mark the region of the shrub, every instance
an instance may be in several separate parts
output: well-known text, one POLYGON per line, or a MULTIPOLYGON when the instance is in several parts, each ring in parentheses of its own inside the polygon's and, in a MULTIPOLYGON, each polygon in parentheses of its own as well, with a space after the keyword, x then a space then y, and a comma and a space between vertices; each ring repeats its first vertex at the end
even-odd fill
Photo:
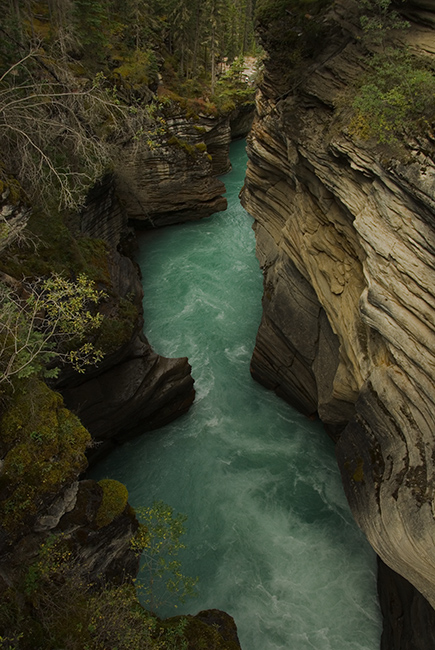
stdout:
POLYGON ((176 558, 180 550, 186 547, 179 539, 186 532, 184 525, 187 517, 181 514, 175 515, 173 508, 162 501, 155 501, 151 507, 140 509, 136 512, 141 523, 132 543, 133 548, 142 554, 141 572, 145 579, 138 584, 144 599, 144 604, 150 607, 153 612, 173 597, 182 602, 188 597, 193 596, 197 579, 184 576, 181 572, 181 563, 176 558))
POLYGON ((124 60, 122 64, 113 70, 113 77, 123 86, 130 90, 136 91, 140 91, 142 87, 153 83, 157 80, 158 68, 155 56, 152 50, 136 50, 124 60))
POLYGON ((34 650, 38 648, 64 648, 70 650, 185 650, 188 646, 184 636, 186 621, 181 619, 167 627, 140 605, 134 585, 130 583, 118 585, 106 584, 97 590, 82 577, 78 561, 69 550, 68 541, 62 536, 51 535, 41 546, 36 558, 31 565, 23 568, 21 581, 17 588, 11 587, 0 591, 0 649, 5 650, 34 650))
POLYGON ((386 53, 374 56, 370 62, 370 69, 353 102, 355 115, 351 123, 351 132, 362 138, 374 137, 380 143, 391 143, 402 135, 413 136, 423 132, 432 126, 435 116, 435 77, 432 70, 426 66, 424 61, 411 56, 408 52, 390 48, 386 53))
POLYGON ((17 381, 11 402, 6 410, 0 423, 1 428, 0 455, 5 461, 0 481, 0 490, 2 497, 0 504, 0 519, 4 527, 10 531, 14 531, 26 517, 35 515, 45 496, 57 494, 68 481, 74 480, 87 466, 85 451, 90 441, 90 436, 77 417, 64 407, 62 397, 48 388, 42 381, 35 379, 17 381))
POLYGON ((103 356, 101 351, 96 349, 87 337, 101 325, 103 317, 100 313, 91 313, 92 306, 105 296, 84 274, 80 274, 74 282, 59 275, 53 274, 49 278, 32 284, 22 285, 16 291, 0 281, 0 371, 0 385, 5 382, 11 382, 15 377, 22 378, 36 375, 57 376, 59 367, 46 368, 55 359, 70 363, 78 372, 83 372, 84 366, 98 362, 103 356))
POLYGON ((124 511, 128 501, 128 490, 123 484, 115 480, 109 479, 101 479, 98 483, 103 490, 103 494, 102 501, 96 515, 96 523, 99 528, 103 527, 109 524, 124 511))

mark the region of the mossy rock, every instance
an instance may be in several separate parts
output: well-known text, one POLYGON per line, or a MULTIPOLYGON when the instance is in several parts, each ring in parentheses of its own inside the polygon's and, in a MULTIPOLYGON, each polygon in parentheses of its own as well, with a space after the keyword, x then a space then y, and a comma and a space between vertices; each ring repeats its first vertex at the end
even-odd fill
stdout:
POLYGON ((101 528, 110 524, 118 516, 123 513, 127 505, 128 499, 128 489, 121 483, 112 479, 101 479, 98 483, 103 490, 102 501, 97 513, 95 521, 98 527, 101 528))
POLYGON ((0 519, 4 527, 11 532, 23 522, 27 516, 35 515, 44 503, 45 499, 57 493, 66 485, 75 480, 87 465, 85 452, 90 440, 90 435, 77 417, 64 407, 62 397, 36 378, 18 381, 15 390, 0 422, 0 454, 4 459, 0 481, 0 519))
POLYGON ((22 202, 27 203, 26 195, 18 181, 13 177, 6 173, 2 164, 0 161, 0 198, 10 204, 15 205, 22 202))
POLYGON ((111 281, 108 262, 108 252, 107 247, 103 241, 84 237, 77 239, 73 236, 65 223, 63 216, 54 209, 48 213, 38 210, 33 210, 26 229, 26 234, 29 245, 13 245, 2 256, 0 260, 0 269, 19 280, 24 277, 29 278, 39 278, 55 273, 63 274, 69 277, 84 273, 93 281, 99 284, 109 285, 111 281))
POLYGON ((140 312, 138 306, 128 299, 120 298, 116 313, 104 319, 100 327, 94 344, 106 355, 113 353, 130 341, 137 325, 140 312))
POLYGON ((184 620, 185 625, 183 634, 188 643, 187 650, 240 650, 240 645, 237 634, 237 629, 233 618, 225 612, 215 609, 201 611, 197 616, 189 616, 172 617, 161 622, 161 626, 165 629, 177 628, 180 624, 184 620))
POLYGON ((200 142, 195 145, 196 149, 201 153, 203 153, 207 152, 207 147, 205 143, 204 142, 200 142))
POLYGON ((170 146, 174 146, 183 151, 188 155, 192 157, 196 157, 200 152, 195 145, 189 144, 186 140, 179 138, 175 136, 169 137, 168 143, 170 146))

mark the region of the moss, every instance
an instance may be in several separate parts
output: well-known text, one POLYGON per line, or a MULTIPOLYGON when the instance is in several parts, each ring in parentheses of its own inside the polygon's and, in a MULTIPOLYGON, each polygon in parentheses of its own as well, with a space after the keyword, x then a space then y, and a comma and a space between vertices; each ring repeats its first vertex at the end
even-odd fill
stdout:
POLYGON ((0 484, 0 517, 5 528, 12 532, 27 516, 35 514, 46 495, 56 493, 86 468, 85 450, 90 440, 90 436, 77 417, 64 407, 62 397, 50 389, 41 381, 34 378, 18 382, 12 399, 1 421, 0 455, 5 459, 0 484))
POLYGON ((34 210, 30 217, 26 232, 30 244, 26 246, 13 246, 0 258, 0 269, 19 279, 46 276, 54 272, 70 276, 84 273, 92 280, 97 283, 110 284, 110 278, 107 247, 102 240, 83 238, 76 239, 65 224, 63 216, 54 210, 49 213, 34 210))
POLYGON ((185 140, 177 137, 173 135, 168 141, 169 146, 174 146, 181 150, 182 150, 190 156, 195 157, 199 153, 195 146, 190 144, 185 140))
POLYGON ((80 272, 84 273, 93 281, 97 284, 111 285, 109 265, 109 255, 107 246, 103 240, 87 238, 81 238, 76 241, 80 252, 81 262, 81 267, 80 272))
POLYGON ((38 277, 47 275, 54 271, 61 272, 67 267, 75 270, 80 262, 80 251, 78 245, 65 225, 61 216, 55 212, 48 214, 35 210, 30 217, 27 229, 28 238, 32 245, 27 247, 14 246, 0 259, 0 269, 18 278, 25 277, 38 277))
POLYGON ((313 58, 320 48, 325 43, 327 24, 323 19, 323 15, 328 6, 332 4, 332 0, 293 0, 289 12, 289 2, 285 0, 258 0, 256 7, 256 24, 261 43, 269 55, 267 66, 268 74, 273 74, 274 81, 282 92, 287 92, 292 86, 294 82, 298 81, 307 68, 305 59, 313 58))
POLYGON ((96 523, 99 528, 106 526, 109 524, 124 511, 127 505, 128 497, 128 490, 123 484, 115 480, 109 479, 102 479, 98 483, 103 490, 102 502, 97 512, 96 519, 96 523))
POLYGON ((200 142, 195 145, 195 147, 200 153, 204 153, 207 151, 207 147, 205 143, 204 142, 200 142))
POLYGON ((95 345, 106 355, 114 352, 128 342, 132 337, 138 320, 139 314, 138 308, 134 303, 121 297, 116 313, 109 318, 105 318, 99 330, 95 345))
POLYGON ((10 204, 15 205, 21 202, 26 202, 25 194, 19 182, 14 178, 10 176, 4 172, 2 164, 0 162, 0 197, 1 197, 10 204))
POLYGON ((124 57, 121 55, 120 59, 124 59, 121 65, 117 67, 113 70, 112 75, 118 85, 124 86, 127 90, 140 90, 142 87, 157 82, 158 68, 155 56, 152 50, 147 50, 137 50, 131 55, 124 57))
MULTIPOLYGON (((226 617, 225 620, 220 617, 214 622, 207 623, 200 619, 201 613, 197 616, 186 616, 172 617, 161 622, 161 626, 165 631, 180 628, 180 624, 183 624, 183 635, 187 642, 187 650, 240 650, 240 646, 235 639, 237 635, 234 623, 229 616, 219 613, 226 617)), ((211 613, 216 610, 210 610, 211 613)))

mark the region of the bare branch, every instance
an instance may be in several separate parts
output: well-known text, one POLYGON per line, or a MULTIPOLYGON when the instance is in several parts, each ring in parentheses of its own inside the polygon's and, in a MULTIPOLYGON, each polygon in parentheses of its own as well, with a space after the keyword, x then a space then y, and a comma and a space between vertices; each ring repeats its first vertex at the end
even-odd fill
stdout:
POLYGON ((31 50, 28 54, 14 64, 7 70, 5 72, 0 78, 0 83, 10 74, 16 69, 23 65, 25 61, 26 61, 32 58, 35 58, 36 52, 36 50, 31 50))
POLYGON ((24 78, 21 84, 12 85, 0 90, 0 149, 8 168, 18 174, 20 182, 32 200, 50 209, 57 194, 57 208, 66 207, 76 209, 83 204, 88 190, 98 179, 116 156, 117 144, 135 137, 138 130, 144 133, 151 122, 144 109, 138 109, 135 115, 101 86, 105 84, 104 78, 98 78, 91 88, 77 88, 77 80, 71 76, 66 65, 48 80, 46 75, 41 78, 41 71, 25 64, 32 59, 36 60, 36 54, 33 50, 9 68, 0 79, 0 84, 8 83, 12 72, 19 70, 24 78))

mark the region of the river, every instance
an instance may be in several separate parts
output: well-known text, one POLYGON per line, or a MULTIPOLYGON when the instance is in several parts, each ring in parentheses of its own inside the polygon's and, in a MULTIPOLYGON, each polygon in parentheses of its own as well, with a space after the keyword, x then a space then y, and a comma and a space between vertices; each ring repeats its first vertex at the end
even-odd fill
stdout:
POLYGON ((251 379, 249 365, 261 313, 262 276, 256 259, 252 220, 239 204, 238 195, 244 179, 246 156, 244 140, 232 144, 231 157, 234 170, 223 178, 227 188, 228 210, 197 222, 139 234, 140 250, 137 260, 143 272, 145 332, 155 351, 165 356, 188 356, 195 380, 196 400, 188 414, 166 427, 121 446, 92 470, 93 478, 111 477, 126 484, 133 507, 147 506, 159 498, 188 516, 182 573, 198 577, 198 596, 175 609, 163 606, 159 614, 194 613, 207 608, 221 608, 235 618, 243 650, 378 650, 381 624, 377 601, 375 556, 350 514, 336 465, 333 445, 319 423, 310 421, 251 379))

